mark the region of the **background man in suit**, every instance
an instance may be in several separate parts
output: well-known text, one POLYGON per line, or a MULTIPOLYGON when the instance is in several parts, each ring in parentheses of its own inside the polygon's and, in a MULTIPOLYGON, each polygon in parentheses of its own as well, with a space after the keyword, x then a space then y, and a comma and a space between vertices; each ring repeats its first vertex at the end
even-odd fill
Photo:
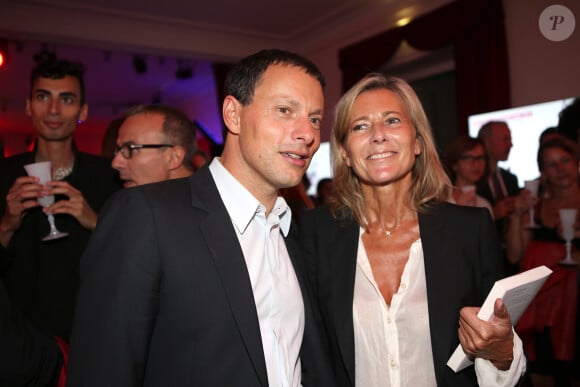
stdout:
POLYGON ((192 160, 196 147, 195 127, 190 119, 182 111, 167 105, 153 104, 155 105, 139 105, 126 112, 117 137, 112 165, 118 172, 125 188, 137 185, 190 176, 193 172, 193 165, 192 160))
POLYGON ((512 147, 511 134, 510 130, 506 122, 500 121, 492 121, 483 125, 479 130, 478 137, 484 141, 488 155, 489 161, 489 173, 487 181, 483 182, 479 194, 488 200, 493 206, 494 214, 494 218, 498 220, 506 217, 515 210, 516 197, 519 193, 518 181, 516 176, 510 172, 498 166, 498 162, 507 160, 512 147))
POLYGON ((536 202, 528 190, 520 190, 517 177, 509 171, 499 167, 498 162, 507 160, 512 146, 510 129, 505 121, 490 121, 482 126, 477 136, 484 141, 489 159, 489 177, 479 185, 477 192, 492 204, 494 217, 504 252, 504 262, 506 274, 510 275, 518 273, 518 266, 509 262, 505 253, 505 240, 510 216, 526 211, 536 202))
POLYGON ((324 99, 322 74, 315 65, 301 56, 281 50, 264 50, 246 58, 232 68, 227 78, 222 112, 227 131, 223 154, 190 177, 140 186, 120 192, 108 204, 82 261, 80 294, 77 301, 68 380, 70 386, 292 386, 334 386, 307 279, 301 261, 288 206, 278 193, 279 189, 299 184, 319 144, 324 99))

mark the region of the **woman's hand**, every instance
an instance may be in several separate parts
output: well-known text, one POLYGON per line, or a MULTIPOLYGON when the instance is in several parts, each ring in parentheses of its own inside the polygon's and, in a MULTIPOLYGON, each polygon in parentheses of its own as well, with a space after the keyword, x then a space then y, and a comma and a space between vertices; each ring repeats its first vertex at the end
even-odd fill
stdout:
POLYGON ((463 307, 460 312, 459 328, 458 333, 461 344, 465 353, 472 358, 478 357, 489 360, 499 370, 505 370, 509 369, 513 358, 513 339, 514 341, 512 326, 509 314, 505 305, 501 299, 497 299, 494 305, 494 314, 489 322, 480 319, 476 316, 480 308, 476 307, 463 307))

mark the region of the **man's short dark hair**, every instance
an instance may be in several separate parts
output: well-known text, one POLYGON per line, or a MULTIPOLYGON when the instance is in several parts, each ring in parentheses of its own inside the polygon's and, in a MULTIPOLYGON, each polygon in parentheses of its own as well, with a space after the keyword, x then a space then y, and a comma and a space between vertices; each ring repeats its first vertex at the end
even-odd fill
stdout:
POLYGON ((153 104, 149 105, 139 105, 132 108, 125 112, 123 119, 142 113, 150 113, 159 114, 164 117, 162 128, 162 132, 166 137, 166 141, 174 145, 180 146, 184 148, 185 152, 183 164, 186 169, 193 171, 193 156, 197 149, 196 131, 195 126, 188 116, 182 111, 172 106, 161 104, 153 104))
POLYGON ((39 78, 60 79, 69 76, 76 78, 78 80, 80 89, 80 103, 81 105, 85 104, 84 70, 85 70, 83 63, 58 59, 54 57, 42 58, 33 69, 31 74, 30 83, 30 93, 32 94, 35 81, 39 78))
POLYGON ((226 77, 225 84, 225 95, 230 95, 236 98, 242 105, 246 105, 252 102, 255 90, 263 74, 270 65, 284 65, 297 67, 302 69, 308 74, 317 79, 324 90, 325 86, 325 80, 319 68, 311 61, 300 55, 287 51, 276 49, 263 50, 244 58, 230 69, 226 77))

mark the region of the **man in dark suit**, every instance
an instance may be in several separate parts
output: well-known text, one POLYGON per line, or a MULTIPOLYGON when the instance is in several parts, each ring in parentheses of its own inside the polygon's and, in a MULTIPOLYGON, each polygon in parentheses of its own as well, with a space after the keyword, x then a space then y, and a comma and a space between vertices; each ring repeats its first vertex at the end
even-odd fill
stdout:
POLYGON ((192 176, 123 190, 107 204, 81 263, 81 283, 73 329, 68 380, 70 386, 321 386, 334 386, 318 324, 319 319, 300 260, 288 206, 278 194, 278 189, 298 185, 320 141, 320 128, 323 111, 323 76, 314 64, 298 55, 278 50, 264 50, 245 58, 227 75, 222 113, 227 130, 223 154, 192 176))
MULTIPOLYGON (((526 190, 520 191, 517 177, 509 171, 499 167, 498 162, 507 160, 512 146, 510 129, 505 121, 490 121, 482 126, 477 136, 484 141, 488 155, 489 167, 489 174, 487 180, 480 182, 477 190, 478 194, 488 200, 493 207, 493 213, 500 239, 504 244, 507 231, 509 219, 511 215, 517 216, 531 207, 535 202, 530 192, 526 190)), ((509 262, 504 251, 504 263, 506 274, 516 274, 519 270, 518 265, 509 262)))
POLYGON ((494 219, 499 220, 505 218, 515 211, 516 199, 520 191, 518 185, 518 180, 516 176, 510 172, 498 166, 498 162, 507 160, 512 146, 510 129, 505 121, 490 121, 482 126, 479 131, 478 136, 484 141, 488 155, 489 163, 489 177, 478 189, 478 193, 486 199, 492 204, 494 212, 494 219))
POLYGON ((115 177, 115 173, 105 158, 78 151, 73 138, 77 126, 88 117, 88 106, 85 100, 84 66, 80 63, 48 57, 38 62, 31 72, 30 94, 26 102, 26 113, 37 133, 33 151, 15 155, 0 161, 0 274, 13 307, 21 311, 24 317, 40 330, 68 341, 70 335, 78 278, 78 261, 96 224, 99 210, 108 197, 121 187, 115 177), (27 176, 23 165, 42 161, 51 161, 52 177, 49 185, 45 187, 39 183, 37 177, 27 176), (49 224, 45 211, 54 215, 57 228, 68 233, 68 237, 47 242, 41 241, 49 232, 49 224), (56 202, 43 210, 37 199, 47 194, 56 196, 56 202))

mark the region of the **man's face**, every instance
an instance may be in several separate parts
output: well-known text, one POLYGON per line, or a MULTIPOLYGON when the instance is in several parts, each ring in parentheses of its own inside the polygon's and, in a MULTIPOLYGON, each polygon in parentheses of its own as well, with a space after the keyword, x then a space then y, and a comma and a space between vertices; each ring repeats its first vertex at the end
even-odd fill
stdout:
MULTIPOLYGON (((119 171, 120 177, 123 181, 125 188, 169 179, 171 167, 171 152, 172 148, 167 147, 161 148, 151 148, 137 149, 133 150, 131 159, 127 159, 118 151, 112 161, 112 167, 119 171)), ((139 113, 125 119, 119 130, 116 143, 118 147, 127 144, 162 144, 166 143, 166 139, 162 132, 162 127, 164 120, 164 116, 156 113, 139 113)))
POLYGON ((66 76, 61 79, 53 79, 40 77, 34 82, 30 97, 26 102, 26 113, 31 119, 33 125, 37 131, 41 141, 64 141, 71 138, 77 125, 78 119, 83 121, 87 118, 88 108, 86 104, 81 105, 80 85, 77 78, 70 76, 66 76))
POLYGON ((319 81, 299 67, 280 65, 271 65, 264 73, 255 90, 252 102, 244 107, 235 98, 230 105, 236 106, 236 117, 228 135, 237 137, 236 141, 240 151, 230 152, 225 165, 240 182, 256 194, 256 190, 263 193, 275 191, 281 188, 293 187, 299 183, 320 143, 320 132, 324 100, 322 88, 319 81))
POLYGON ((491 159, 497 161, 503 161, 507 160, 512 146, 511 137, 511 133, 509 128, 506 124, 502 123, 500 124, 494 124, 492 131, 486 144, 488 149, 488 153, 491 159))

